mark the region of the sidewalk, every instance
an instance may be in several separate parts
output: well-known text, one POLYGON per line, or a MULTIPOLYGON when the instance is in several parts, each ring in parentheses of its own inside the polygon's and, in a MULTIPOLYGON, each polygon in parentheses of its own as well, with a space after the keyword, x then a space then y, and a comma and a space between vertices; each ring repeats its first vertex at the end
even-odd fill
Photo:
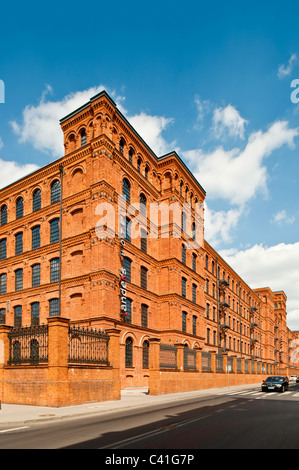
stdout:
POLYGON ((95 403, 90 403, 65 407, 57 408, 41 406, 19 405, 8 404, 2 403, 0 411, 0 425, 21 425, 38 422, 62 419, 81 416, 94 415, 113 413, 132 408, 136 409, 148 406, 161 404, 162 405, 181 400, 192 398, 201 397, 228 392, 241 390, 245 390, 249 388, 255 388, 260 389, 260 383, 256 384, 252 384, 212 389, 207 389, 188 392, 155 396, 147 394, 147 388, 133 388, 121 391, 121 400, 95 403))

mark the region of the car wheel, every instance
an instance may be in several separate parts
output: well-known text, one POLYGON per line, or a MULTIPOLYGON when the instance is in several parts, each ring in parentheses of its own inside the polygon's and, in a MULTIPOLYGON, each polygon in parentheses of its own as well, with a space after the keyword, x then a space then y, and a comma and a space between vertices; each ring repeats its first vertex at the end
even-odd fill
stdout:
POLYGON ((282 386, 280 391, 282 394, 285 390, 285 386, 282 386))

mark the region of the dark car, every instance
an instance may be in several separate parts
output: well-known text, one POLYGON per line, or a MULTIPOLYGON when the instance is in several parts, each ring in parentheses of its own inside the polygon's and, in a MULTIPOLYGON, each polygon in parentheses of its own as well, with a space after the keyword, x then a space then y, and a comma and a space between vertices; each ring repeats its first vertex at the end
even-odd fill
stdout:
POLYGON ((263 391, 267 391, 265 392, 272 391, 276 391, 283 392, 288 389, 289 384, 287 378, 283 376, 268 376, 263 382, 261 387, 263 391))
POLYGON ((297 376, 296 383, 299 383, 299 376, 297 376))

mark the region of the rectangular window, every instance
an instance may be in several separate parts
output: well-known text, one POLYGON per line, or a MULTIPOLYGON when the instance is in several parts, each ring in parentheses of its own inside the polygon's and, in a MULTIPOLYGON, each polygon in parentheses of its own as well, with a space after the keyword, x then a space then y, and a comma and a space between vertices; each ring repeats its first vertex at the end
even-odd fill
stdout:
POLYGON ((55 243, 59 241, 59 219, 55 219, 50 222, 50 244, 55 243))
POLYGON ((36 302, 31 304, 31 325, 34 326, 38 326, 39 324, 40 305, 39 303, 40 302, 36 302))
POLYGON ((0 260, 2 260, 6 259, 7 255, 7 241, 6 239, 2 239, 0 242, 0 260))
POLYGON ((58 316, 59 314, 59 300, 58 298, 54 298, 49 300, 49 316, 58 316))
POLYGON ((196 303, 197 291, 197 286, 194 284, 192 284, 192 300, 195 304, 196 303))
POLYGON ((0 275, 0 295, 3 295, 7 293, 7 275, 8 274, 4 273, 0 275))
POLYGON ((15 235, 15 255, 22 254, 23 252, 23 233, 19 233, 15 235))
POLYGON ((40 248, 40 226, 37 226, 32 229, 32 250, 35 249, 40 248))
POLYGON ((197 257, 193 252, 192 259, 192 269, 195 273, 196 271, 196 265, 197 257))
POLYGON ((19 291, 23 289, 23 269, 17 269, 15 272, 15 291, 19 291))
POLYGON ((181 285, 182 289, 182 297, 186 298, 186 279, 184 278, 182 278, 182 287, 181 285))
POLYGON ((210 306, 207 302, 206 307, 206 318, 209 318, 209 310, 210 306))
POLYGON ((126 271, 126 280, 127 282, 131 282, 131 260, 129 258, 125 257, 124 256, 123 263, 123 267, 126 271))
POLYGON ((148 326, 148 306, 144 304, 142 304, 141 307, 141 326, 145 328, 149 327, 148 326))
POLYGON ((126 301, 126 305, 127 309, 126 311, 127 315, 124 316, 124 322, 127 323, 132 323, 132 300, 127 298, 126 301))
POLYGON ((187 313, 186 312, 182 312, 182 331, 185 332, 186 332, 187 315, 187 313))
POLYGON ((140 274, 141 282, 141 286, 143 289, 147 289, 147 276, 148 270, 144 267, 142 265, 140 274))
POLYGON ((58 282, 59 280, 59 273, 60 269, 59 262, 59 258, 55 258, 50 261, 50 281, 51 283, 58 282))
POLYGON ((14 308, 14 327, 17 328, 21 328, 22 324, 22 306, 17 306, 15 307, 14 308))
POLYGON ((35 287, 40 286, 40 264, 37 264, 32 266, 32 287, 35 287))
POLYGON ((5 324, 6 319, 5 318, 6 310, 3 308, 1 308, 0 311, 0 324, 5 324))
POLYGON ((197 317, 195 316, 193 316, 192 321, 192 331, 195 336, 197 333, 196 323, 197 317))

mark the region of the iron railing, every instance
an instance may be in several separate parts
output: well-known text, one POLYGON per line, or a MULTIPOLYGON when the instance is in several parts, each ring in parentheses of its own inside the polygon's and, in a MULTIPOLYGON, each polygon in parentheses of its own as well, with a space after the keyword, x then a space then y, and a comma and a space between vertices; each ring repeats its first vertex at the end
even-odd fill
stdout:
POLYGON ((177 367, 177 350, 176 346, 165 344, 161 343, 163 344, 160 344, 160 368, 171 368, 176 369, 177 367))
POLYGON ((185 346, 184 351, 184 369, 187 370, 195 370, 196 368, 196 350, 187 348, 185 346))
POLYGON ((83 327, 73 326, 69 326, 68 359, 69 363, 86 364, 94 364, 109 365, 108 354, 108 350, 109 336, 101 330, 97 331, 93 329, 88 329, 83 327))
POLYGON ((203 351, 201 354, 201 363, 202 361, 201 367, 202 371, 211 371, 211 354, 208 352, 203 351))
POLYGON ((17 328, 12 329, 8 334, 9 344, 9 357, 8 364, 12 365, 48 363, 48 325, 36 325, 38 326, 33 326, 17 328))

